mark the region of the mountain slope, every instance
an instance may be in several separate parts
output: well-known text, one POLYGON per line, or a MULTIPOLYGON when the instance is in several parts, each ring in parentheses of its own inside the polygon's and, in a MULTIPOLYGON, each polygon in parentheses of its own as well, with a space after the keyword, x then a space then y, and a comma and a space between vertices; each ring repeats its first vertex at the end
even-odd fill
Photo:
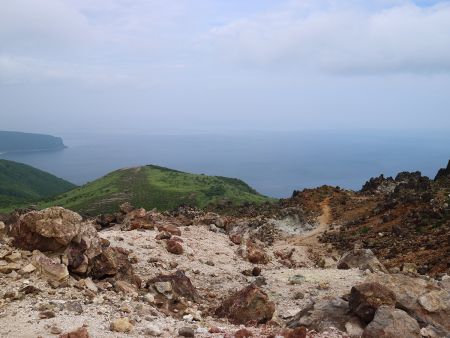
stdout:
POLYGON ((54 150, 62 149, 65 147, 62 139, 61 138, 48 135, 6 131, 0 131, 0 152, 12 152, 31 151, 54 150))
POLYGON ((62 179, 40 170, 24 164, 6 160, 0 160, 0 209, 5 208, 9 206, 38 200, 61 194, 76 187, 75 185, 62 179))
POLYGON ((129 202, 138 207, 143 207, 147 209, 171 210, 182 204, 187 204, 199 207, 204 207, 212 203, 219 203, 223 201, 229 201, 235 204, 241 204, 247 202, 259 203, 271 200, 258 193, 241 180, 223 177, 201 175, 187 173, 156 166, 151 165, 140 167, 117 170, 101 178, 39 205, 43 207, 58 205, 89 215, 116 211, 120 203, 129 202))

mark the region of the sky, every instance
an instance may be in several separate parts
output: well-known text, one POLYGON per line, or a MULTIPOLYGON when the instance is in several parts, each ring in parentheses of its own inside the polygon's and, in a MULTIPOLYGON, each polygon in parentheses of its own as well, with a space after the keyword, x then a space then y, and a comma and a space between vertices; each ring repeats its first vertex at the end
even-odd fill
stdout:
POLYGON ((368 0, 85 0, 0 0, 0 129, 53 133, 85 131, 96 132, 154 132, 285 131, 325 129, 357 130, 366 129, 449 130, 450 124, 450 1, 368 0))

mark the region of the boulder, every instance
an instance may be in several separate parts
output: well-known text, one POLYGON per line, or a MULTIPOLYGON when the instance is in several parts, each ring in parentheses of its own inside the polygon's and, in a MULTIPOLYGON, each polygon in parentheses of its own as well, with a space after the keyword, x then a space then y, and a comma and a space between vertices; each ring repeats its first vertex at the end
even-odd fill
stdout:
POLYGON ((270 258, 261 246, 258 245, 250 240, 248 240, 247 243, 247 257, 248 261, 254 264, 267 264, 270 260, 270 258))
POLYGON ((236 324, 245 324, 250 322, 255 323, 265 323, 272 319, 273 314, 275 310, 275 304, 269 300, 269 298, 267 294, 254 284, 252 284, 229 296, 215 312, 216 316, 223 318, 224 317, 228 318, 231 323, 236 324))
POLYGON ((355 249, 351 251, 344 254, 337 264, 337 269, 345 269, 358 268, 364 271, 368 269, 372 272, 379 271, 383 272, 388 273, 387 269, 383 265, 376 257, 370 249, 355 249))
POLYGON ((364 329, 362 338, 397 338, 401 337, 416 338, 421 338, 420 327, 416 320, 409 316, 405 311, 387 306, 380 306, 378 309, 372 322, 364 329))
POLYGON ((17 222, 11 226, 11 234, 14 238, 14 246, 27 250, 54 251, 66 248, 75 236, 79 234, 82 221, 82 217, 76 213, 60 207, 53 207, 39 211, 32 211, 20 216, 17 222))
POLYGON ((108 247, 103 250, 101 254, 93 258, 92 263, 89 269, 89 275, 96 279, 102 279, 102 278, 115 276, 119 280, 127 281, 140 289, 142 281, 139 276, 137 276, 134 272, 133 266, 128 258, 129 252, 123 248, 115 247, 108 247))
POLYGON ((179 255, 183 254, 183 247, 178 241, 171 239, 166 241, 166 248, 168 252, 174 254, 179 255))
POLYGON ((380 283, 394 292, 396 296, 396 307, 406 311, 409 315, 417 320, 422 327, 429 325, 436 327, 438 330, 445 331, 450 337, 450 293, 446 290, 441 288, 438 283, 432 280, 427 280, 420 278, 416 278, 401 274, 374 274, 368 277, 367 281, 380 283))
POLYGON ((149 288, 154 288, 158 293, 163 294, 174 293, 174 297, 183 297, 192 301, 196 302, 200 299, 198 292, 192 284, 189 278, 185 275, 184 271, 178 270, 174 274, 168 275, 160 275, 148 281, 146 285, 149 288))
POLYGON ((333 327, 345 332, 347 323, 352 323, 352 330, 355 327, 363 327, 363 323, 353 314, 349 310, 348 302, 340 298, 335 298, 330 300, 325 299, 316 303, 312 303, 300 311, 287 323, 287 327, 293 329, 299 327, 305 327, 311 330, 315 330, 321 332, 333 327))
POLYGON ((373 283, 364 283, 352 287, 349 299, 349 306, 350 310, 366 323, 369 323, 373 318, 377 309, 382 305, 395 307, 396 299, 395 293, 381 284, 372 282, 373 283))

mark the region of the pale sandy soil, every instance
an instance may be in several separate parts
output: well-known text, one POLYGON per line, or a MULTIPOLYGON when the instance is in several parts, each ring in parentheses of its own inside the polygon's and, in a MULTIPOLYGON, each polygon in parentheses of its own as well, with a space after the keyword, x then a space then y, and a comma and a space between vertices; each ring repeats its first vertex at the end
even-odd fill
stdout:
MULTIPOLYGON (((135 269, 144 281, 161 274, 173 273, 178 269, 183 269, 199 292, 202 299, 198 304, 192 304, 192 310, 202 312, 201 321, 186 322, 168 317, 161 313, 153 306, 140 299, 134 299, 118 294, 112 290, 99 292, 93 302, 88 302, 82 291, 72 287, 52 289, 35 272, 27 278, 22 277, 12 278, 0 276, 1 293, 12 290, 17 290, 26 285, 32 284, 44 291, 35 296, 27 295, 24 300, 0 303, 0 336, 16 338, 34 337, 58 337, 50 331, 50 327, 55 326, 66 332, 86 324, 92 337, 142 337, 145 330, 149 325, 157 325, 162 331, 162 337, 177 337, 179 327, 189 326, 197 330, 196 337, 223 337, 224 334, 211 334, 203 332, 213 326, 222 327, 227 332, 233 333, 240 327, 229 324, 226 320, 209 317, 206 308, 219 305, 220 299, 254 281, 255 277, 246 277, 240 272, 255 267, 239 255, 239 246, 233 244, 225 234, 211 232, 207 226, 181 227, 184 251, 180 256, 167 253, 164 242, 155 240, 157 232, 152 230, 126 232, 115 229, 102 231, 99 235, 110 240, 112 246, 119 246, 132 250, 138 259, 135 269), (134 321, 133 331, 126 334, 112 333, 109 328, 112 319, 126 316, 134 321), (57 317, 49 319, 38 319, 40 304, 55 304, 57 317), (80 315, 65 309, 70 301, 80 302, 83 311, 80 315)), ((277 305, 274 320, 282 323, 284 319, 292 316, 312 301, 328 297, 334 297, 349 293, 351 286, 363 280, 364 276, 359 270, 338 270, 332 267, 324 269, 317 268, 309 258, 308 248, 320 246, 315 237, 327 227, 330 217, 329 205, 323 204, 324 213, 319 220, 319 227, 309 233, 293 236, 288 234, 266 249, 273 259, 269 264, 260 266, 267 283, 261 287, 277 305), (291 269, 280 264, 274 256, 272 251, 295 246, 294 260, 302 263, 305 268, 291 269), (301 284, 289 285, 289 278, 295 275, 301 275, 306 278, 301 284), (319 283, 328 283, 330 288, 323 290, 318 287, 319 283), (300 292, 304 295, 302 299, 295 299, 295 295, 300 292)), ((252 329, 256 337, 264 335, 259 335, 260 329, 252 329)), ((334 337, 331 332, 321 337, 334 337)))

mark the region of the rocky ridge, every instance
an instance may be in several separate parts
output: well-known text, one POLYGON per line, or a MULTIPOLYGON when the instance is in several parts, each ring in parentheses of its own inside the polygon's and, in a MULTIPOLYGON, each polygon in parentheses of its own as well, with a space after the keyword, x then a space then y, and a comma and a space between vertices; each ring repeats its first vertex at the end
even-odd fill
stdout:
POLYGON ((394 179, 381 177, 368 182, 360 193, 332 187, 296 191, 291 198, 269 206, 249 205, 236 209, 221 205, 218 213, 183 207, 172 213, 151 211, 125 204, 116 213, 85 219, 71 211, 57 207, 40 210, 22 210, 0 222, 0 336, 15 337, 283 337, 450 337, 450 279, 448 269, 446 234, 447 220, 447 176, 442 174, 434 181, 416 173, 401 173, 394 179), (408 224, 425 213, 430 219, 441 220, 441 226, 425 228, 429 233, 411 232, 408 224))

